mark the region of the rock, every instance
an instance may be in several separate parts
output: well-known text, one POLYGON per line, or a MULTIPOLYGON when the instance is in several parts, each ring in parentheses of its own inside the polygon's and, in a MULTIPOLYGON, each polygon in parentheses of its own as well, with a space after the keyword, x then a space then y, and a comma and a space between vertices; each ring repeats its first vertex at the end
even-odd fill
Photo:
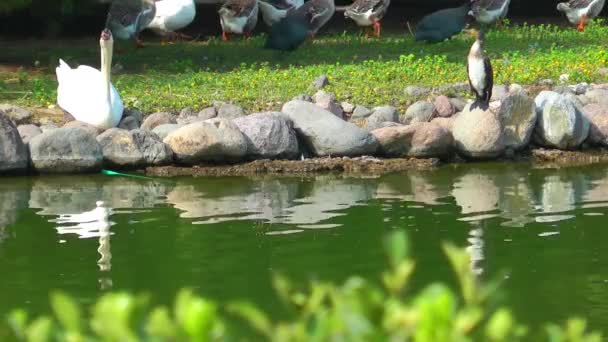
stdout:
POLYGON ((48 123, 40 126, 40 128, 43 133, 52 131, 58 129, 58 126, 53 123, 48 123))
POLYGON ((535 103, 533 99, 520 93, 519 94, 507 96, 502 102, 498 113, 498 117, 504 129, 503 136, 503 141, 506 148, 516 150, 526 147, 529 143, 537 121, 537 115, 535 103))
POLYGON ((456 115, 451 117, 446 118, 440 117, 434 118, 431 122, 436 124, 448 131, 452 133, 454 123, 456 119, 456 115))
POLYGON ((168 135, 163 141, 170 146, 174 153, 175 159, 180 162, 191 165, 206 161, 235 161, 240 160, 246 155, 247 149, 247 141, 236 125, 228 119, 222 118, 215 118, 206 121, 198 122, 181 127, 168 135))
POLYGON ((325 75, 321 75, 315 79, 312 84, 312 87, 316 90, 320 90, 326 86, 329 85, 329 80, 327 76, 325 75))
POLYGON ((442 117, 449 117, 455 114, 456 110, 454 106, 448 97, 443 95, 441 95, 436 97, 433 104, 434 104, 437 114, 438 115, 442 117))
POLYGON ((555 85, 555 81, 551 79, 543 79, 538 82, 539 85, 542 86, 551 87, 555 85))
POLYGON ((552 91, 542 91, 536 96, 535 101, 534 99, 537 112, 539 116, 542 111, 542 109, 547 101, 552 100, 558 99, 561 95, 557 93, 552 91))
POLYGON ((435 106, 433 104, 426 101, 417 101, 409 107, 404 115, 400 118, 400 122, 404 124, 408 124, 418 122, 429 122, 437 113, 435 106))
POLYGON ((366 119, 368 124, 372 123, 391 122, 395 122, 395 123, 399 121, 399 115, 398 111, 395 107, 389 106, 383 106, 379 107, 375 107, 372 114, 366 119))
POLYGON ((348 113, 349 114, 353 113, 355 109, 355 105, 352 104, 348 102, 341 102, 340 104, 344 113, 348 113))
POLYGON ((575 93, 573 94, 578 95, 585 94, 589 89, 590 91, 591 87, 588 83, 584 82, 578 84, 570 86, 570 89, 575 93))
POLYGON ((584 95, 580 95, 576 96, 577 100, 581 105, 583 107, 591 103, 591 102, 587 96, 583 94, 584 95))
POLYGON ((569 74, 561 74, 559 77, 559 81, 563 83, 565 83, 569 81, 569 74))
POLYGON ((456 97, 457 95, 461 95, 466 94, 469 92, 470 88, 469 84, 466 82, 456 82, 458 83, 446 84, 441 86, 436 89, 439 94, 443 94, 450 97, 456 97))
POLYGON ((27 148, 21 138, 20 133, 12 121, 6 116, 0 113, 0 174, 5 173, 11 173, 25 171, 28 166, 28 157, 27 148))
POLYGON ((179 128, 183 126, 184 125, 176 124, 164 124, 156 127, 152 130, 159 138, 162 141, 168 135, 179 128))
POLYGON ((582 111, 582 109, 584 106, 583 102, 582 101, 579 97, 580 96, 575 95, 572 93, 567 93, 563 95, 564 97, 572 102, 579 111, 582 111))
POLYGON ((503 84, 498 84, 500 85, 494 85, 492 89, 492 94, 490 102, 491 101, 501 101, 508 96, 509 92, 509 90, 507 86, 503 84))
POLYGON ((124 112, 123 113, 123 120, 127 117, 132 117, 137 123, 138 128, 141 124, 143 120, 143 113, 139 110, 131 108, 127 109, 126 108, 124 112))
POLYGON ((375 137, 378 142, 379 146, 378 152, 385 156, 397 157, 406 155, 410 149, 412 140, 415 132, 413 125, 409 125, 405 126, 391 127, 380 128, 372 131, 371 134, 375 137))
POLYGON ((17 128, 20 136, 24 144, 28 144, 32 137, 42 134, 42 130, 37 126, 32 124, 28 124, 26 125, 19 125, 17 128))
POLYGON ((569 93, 574 94, 574 91, 568 86, 564 85, 560 85, 560 86, 553 87, 553 92, 555 92, 559 94, 565 94, 569 93))
POLYGON ((143 156, 143 160, 145 165, 159 166, 171 163, 173 159, 173 152, 167 144, 163 143, 159 136, 156 133, 141 129, 137 129, 129 132, 134 142, 143 156))
POLYGON ((217 117, 217 111, 215 107, 213 106, 211 107, 209 107, 205 108, 198 113, 198 117, 204 120, 205 120, 217 117))
POLYGON ((310 95, 306 94, 301 94, 296 96, 291 100, 296 101, 298 101, 313 102, 313 98, 310 95))
POLYGON ((601 105, 605 107, 608 107, 608 89, 605 89, 598 88, 590 90, 589 91, 585 93, 585 95, 591 103, 596 103, 601 105))
POLYGON ((608 68, 600 68, 598 71, 598 75, 603 76, 604 76, 604 77, 608 75, 608 68))
POLYGON ((127 168, 134 168, 144 165, 144 160, 143 155, 138 147, 129 131, 117 128, 111 128, 96 137, 97 140, 102 149, 104 165, 109 167, 122 169, 127 168))
POLYGON ((233 104, 223 104, 218 108, 217 115, 218 118, 229 119, 229 120, 234 119, 245 116, 246 114, 244 110, 240 107, 233 104))
POLYGON ((32 138, 29 143, 32 164, 35 170, 41 173, 73 173, 96 172, 100 171, 102 166, 103 158, 102 150, 94 135, 85 129, 72 127, 64 127, 45 132, 32 138))
POLYGON ((500 121, 492 112, 479 109, 471 110, 468 105, 463 112, 459 114, 454 123, 452 132, 455 144, 460 154, 469 158, 481 159, 498 157, 504 152, 505 148, 503 138, 503 127, 500 121))
POLYGON ((338 103, 334 95, 330 93, 326 92, 322 90, 320 90, 313 95, 313 100, 316 105, 332 113, 339 118, 343 118, 343 114, 341 106, 338 103))
POLYGON ((299 147, 297 137, 291 121, 285 114, 276 112, 261 113, 253 114, 241 118, 235 119, 234 123, 244 135, 247 141, 247 156, 260 159, 274 159, 283 158, 292 159, 299 156, 299 147))
POLYGON ((459 98, 449 98, 451 104, 454 106, 456 114, 458 112, 462 112, 466 106, 467 105, 467 101, 465 99, 459 98))
POLYGON ((283 106, 282 110, 293 122, 297 133, 307 145, 307 146, 316 156, 348 156, 373 155, 377 149, 378 143, 376 139, 366 131, 358 127, 351 123, 343 121, 331 113, 310 103, 302 101, 290 101, 283 106))
POLYGON ((522 86, 518 84, 514 83, 509 86, 509 93, 510 95, 514 95, 519 94, 528 95, 528 93, 526 89, 522 86))
POLYGON ((357 105, 354 110, 351 117, 353 119, 367 118, 368 117, 372 114, 372 111, 366 107, 365 106, 357 105))
POLYGON ((407 156, 419 158, 443 158, 447 157, 451 154, 453 147, 453 138, 451 132, 436 123, 429 122, 427 123, 418 123, 410 125, 415 129, 407 156))
POLYGON ((401 124, 394 122, 371 122, 368 120, 365 125, 365 129, 370 132, 377 129, 381 128, 390 127, 398 127, 405 126, 401 124))
POLYGON ((139 123, 135 117, 129 116, 124 116, 120 122, 118 126, 118 128, 130 131, 130 130, 139 129, 139 123))
POLYGON ((175 116, 173 114, 166 112, 159 112, 157 113, 153 113, 146 117, 141 125, 141 129, 152 131, 156 127, 163 124, 173 124, 177 123, 175 116))
POLYGON ((0 115, 3 114, 11 120, 17 125, 23 124, 29 122, 33 114, 28 110, 18 106, 10 104, 0 104, 0 115))
POLYGON ((95 137, 104 131, 105 130, 84 122, 78 121, 70 121, 63 126, 63 128, 79 128, 85 130, 95 137))
POLYGON ((600 105, 596 103, 590 104, 584 107, 583 113, 590 123, 590 128, 588 140, 591 144, 595 145, 608 146, 608 108, 600 105))
POLYGON ((418 98, 427 96, 431 93, 431 89, 426 87, 416 86, 407 86, 404 91, 405 95, 412 97, 418 98))
POLYGON ((573 102, 564 96, 550 94, 539 100, 539 99, 544 92, 539 95, 535 101, 538 115, 538 123, 535 130, 535 138, 536 142, 545 147, 552 147, 562 149, 572 149, 577 147, 587 138, 589 131, 589 122, 582 114, 573 102))

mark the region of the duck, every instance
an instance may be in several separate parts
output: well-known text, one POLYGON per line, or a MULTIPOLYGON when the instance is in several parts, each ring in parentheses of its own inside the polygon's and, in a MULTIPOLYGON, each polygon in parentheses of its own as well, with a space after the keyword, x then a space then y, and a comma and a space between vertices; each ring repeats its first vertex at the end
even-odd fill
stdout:
POLYGON ((279 22, 286 17, 288 13, 298 7, 284 1, 276 2, 271 3, 267 1, 261 0, 257 3, 259 4, 259 9, 262 15, 263 20, 268 27, 271 27, 275 24, 279 22))
POLYGON ((309 30, 308 37, 313 38, 324 25, 331 19, 335 12, 336 8, 334 0, 309 0, 286 17, 285 20, 295 20, 292 18, 300 18, 298 20, 305 22, 307 18, 311 16, 308 24, 309 30))
POLYGON ((472 2, 471 10, 469 13, 469 15, 475 18, 478 23, 487 25, 492 24, 496 22, 500 19, 505 18, 508 12, 509 6, 511 0, 471 0, 472 2))
POLYGON ((154 0, 114 0, 109 9, 106 21, 106 27, 110 29, 115 37, 122 40, 134 40, 138 47, 143 46, 143 42, 139 39, 139 33, 151 22, 155 15, 156 11, 156 4, 154 0))
POLYGON ((101 33, 100 39, 101 57, 101 71, 86 65, 82 65, 75 69, 71 68, 67 63, 60 59, 56 72, 58 82, 57 97, 57 102, 60 107, 71 115, 77 120, 104 129, 116 127, 120 122, 124 109, 124 104, 117 90, 111 83, 111 67, 114 41, 111 31, 106 28, 101 33))
POLYGON ((196 16, 196 6, 194 0, 156 0, 156 13, 152 21, 147 26, 147 28, 164 37, 168 37, 171 39, 183 38, 190 39, 191 37, 177 31, 191 24, 196 16))
POLYGON ((587 21, 598 16, 602 10, 605 4, 605 0, 571 0, 567 2, 562 2, 557 5, 557 10, 565 14, 569 21, 573 24, 578 25, 577 29, 582 32, 584 29, 587 21))
POLYGON ((379 37, 381 32, 381 20, 386 13, 390 4, 390 0, 357 0, 345 9, 344 16, 353 20, 359 27, 367 27, 372 26, 374 36, 379 37))
POLYGON ((220 22, 222 29, 222 40, 226 41, 230 39, 230 34, 241 34, 247 37, 251 37, 253 30, 257 24, 259 7, 257 0, 226 0, 218 12, 220 16, 220 22))
POLYGON ((461 6, 454 8, 443 9, 432 13, 422 18, 418 23, 416 27, 415 38, 416 41, 424 41, 433 43, 443 41, 461 32, 472 18, 468 15, 471 9, 471 2, 469 0, 461 6))
POLYGON ((285 51, 292 51, 298 48, 310 35, 313 29, 313 19, 317 13, 315 11, 315 7, 310 7, 308 12, 299 12, 302 14, 297 16, 291 15, 285 18, 278 23, 272 26, 268 36, 264 47, 270 49, 285 51))
POLYGON ((471 106, 471 110, 477 108, 484 110, 489 109, 489 102, 492 96, 493 80, 493 71, 490 59, 485 53, 484 49, 485 45, 485 33, 481 30, 473 28, 469 32, 477 37, 471 47, 467 59, 467 71, 468 79, 471 91, 475 96, 475 100, 471 106))

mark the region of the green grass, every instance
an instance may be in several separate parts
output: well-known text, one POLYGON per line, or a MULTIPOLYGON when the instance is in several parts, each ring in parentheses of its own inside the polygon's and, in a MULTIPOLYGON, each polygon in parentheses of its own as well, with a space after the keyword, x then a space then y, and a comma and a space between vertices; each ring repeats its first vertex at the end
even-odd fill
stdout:
MULTIPOLYGON (((202 42, 188 42, 162 46, 153 42, 143 49, 126 51, 116 55, 114 61, 121 66, 113 79, 127 105, 136 107, 146 112, 165 110, 177 111, 185 107, 199 109, 218 101, 231 101, 251 111, 277 109, 284 102, 301 93, 312 93, 311 83, 318 75, 327 74, 332 84, 326 89, 336 94, 338 99, 368 106, 390 104, 404 109, 412 100, 404 96, 403 88, 408 85, 438 86, 443 84, 466 81, 465 60, 472 38, 463 34, 443 43, 431 44, 416 42, 409 35, 393 34, 377 39, 366 39, 354 33, 319 37, 314 42, 307 42, 297 51, 289 53, 263 50, 264 36, 245 41, 223 42, 215 38, 202 42)), ((560 74, 569 73, 571 82, 600 82, 606 80, 596 72, 608 65, 608 28, 600 21, 589 26, 583 34, 571 28, 561 28, 549 25, 508 27, 501 30, 492 30, 487 36, 487 50, 494 66, 496 83, 515 83, 530 85, 542 79, 558 79, 560 74)), ((59 57, 63 58, 73 66, 80 63, 97 66, 99 62, 97 39, 86 41, 69 41, 49 42, 39 41, 9 42, 3 51, 0 66, 0 100, 32 107, 54 105, 56 84, 53 72, 59 57)))

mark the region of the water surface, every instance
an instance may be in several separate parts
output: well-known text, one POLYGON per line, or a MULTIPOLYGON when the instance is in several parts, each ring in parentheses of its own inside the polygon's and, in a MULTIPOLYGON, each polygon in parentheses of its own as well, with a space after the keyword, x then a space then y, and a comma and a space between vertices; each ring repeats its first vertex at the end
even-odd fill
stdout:
POLYGON ((36 312, 47 311, 49 289, 63 289, 75 295, 82 303, 89 303, 106 290, 148 291, 161 303, 169 302, 177 289, 188 285, 201 294, 219 300, 248 299, 279 315, 269 280, 272 272, 282 272, 301 284, 311 279, 341 281, 353 273, 375 280, 386 264, 381 246, 383 237, 391 230, 402 229, 408 231, 417 265, 415 284, 422 285, 432 281, 454 282, 440 247, 442 241, 452 241, 471 252, 473 270, 483 279, 501 278, 506 301, 521 319, 531 324, 552 320, 562 320, 574 314, 587 316, 595 329, 608 328, 608 236, 606 215, 608 211, 608 166, 556 169, 534 169, 526 164, 453 165, 426 172, 415 171, 367 178, 332 175, 309 177, 268 177, 183 178, 148 181, 104 176, 0 178, 0 315, 17 306, 36 312))

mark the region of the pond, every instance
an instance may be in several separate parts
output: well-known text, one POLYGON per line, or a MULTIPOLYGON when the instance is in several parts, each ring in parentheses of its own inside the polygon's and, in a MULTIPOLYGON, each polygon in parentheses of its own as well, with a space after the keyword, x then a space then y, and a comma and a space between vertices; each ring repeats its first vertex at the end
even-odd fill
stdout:
POLYGON ((106 290, 125 290, 151 293, 157 302, 168 303, 179 288, 191 286, 200 294, 221 301, 246 298, 279 315, 269 276, 278 271, 303 284, 310 279, 341 281, 353 273, 376 280, 387 262, 381 244, 387 232, 397 229, 407 230, 417 267, 414 280, 418 287, 433 281, 455 282, 441 249, 441 241, 450 241, 467 248, 472 257, 472 269, 484 280, 500 279, 505 301, 522 321, 531 324, 562 320, 571 315, 586 316, 596 330, 608 327, 608 225, 608 166, 592 166, 581 168, 544 169, 525 164, 490 164, 447 165, 431 171, 413 171, 374 177, 352 177, 347 175, 226 177, 222 178, 181 178, 146 180, 104 176, 1 178, 0 188, 0 315, 17 306, 39 313, 48 310, 48 290, 66 290, 83 303, 89 303, 106 290))

